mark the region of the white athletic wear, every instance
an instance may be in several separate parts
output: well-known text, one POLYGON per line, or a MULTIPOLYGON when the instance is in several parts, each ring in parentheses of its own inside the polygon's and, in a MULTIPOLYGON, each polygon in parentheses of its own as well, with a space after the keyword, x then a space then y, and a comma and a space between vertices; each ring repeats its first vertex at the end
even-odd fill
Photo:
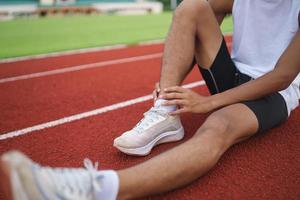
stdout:
POLYGON ((60 168, 42 167, 32 161, 23 154, 17 151, 12 151, 4 154, 1 158, 1 170, 4 170, 4 163, 9 169, 9 176, 11 183, 12 194, 14 200, 71 200, 97 200, 101 199, 114 200, 116 199, 119 186, 119 180, 116 172, 111 170, 101 171, 97 171, 98 164, 94 167, 91 161, 87 159, 84 160, 85 168, 60 168))
MULTIPOLYGON (((252 77, 253 78, 257 78, 273 70, 278 60, 288 46, 299 29, 298 17, 300 9, 300 0, 234 0, 233 13, 234 26, 233 39, 232 59, 239 71, 252 77)), ((279 92, 286 101, 288 112, 289 113, 299 105, 300 93, 299 89, 300 81, 300 73, 298 76, 288 88, 279 92)))
POLYGON ((163 143, 176 141, 181 140, 184 136, 184 130, 181 123, 179 116, 172 116, 166 111, 156 106, 151 108, 148 112, 144 113, 144 117, 133 129, 126 132, 114 140, 114 146, 124 153, 131 155, 137 155, 141 156, 149 154, 154 146, 163 143))

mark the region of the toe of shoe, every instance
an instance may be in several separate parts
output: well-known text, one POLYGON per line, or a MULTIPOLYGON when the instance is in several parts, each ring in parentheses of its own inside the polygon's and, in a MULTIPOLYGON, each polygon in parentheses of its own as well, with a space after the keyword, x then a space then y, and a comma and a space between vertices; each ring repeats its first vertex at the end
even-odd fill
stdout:
POLYGON ((8 152, 7 152, 1 156, 1 160, 8 162, 12 165, 16 167, 20 165, 25 165, 23 164, 30 165, 33 163, 27 156, 20 152, 15 150, 13 150, 8 152))
POLYGON ((122 146, 122 140, 121 136, 116 138, 115 137, 113 144, 113 146, 117 147, 122 146))
POLYGON ((138 147, 137 143, 138 139, 136 135, 133 135, 135 134, 131 132, 128 132, 124 133, 124 134, 120 136, 115 139, 113 144, 115 147, 130 148, 135 148, 137 145, 138 147))

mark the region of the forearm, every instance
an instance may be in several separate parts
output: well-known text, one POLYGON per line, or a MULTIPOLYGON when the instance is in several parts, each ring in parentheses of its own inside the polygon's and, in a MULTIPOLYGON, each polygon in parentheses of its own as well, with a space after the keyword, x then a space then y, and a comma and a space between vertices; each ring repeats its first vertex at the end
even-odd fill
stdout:
POLYGON ((257 99, 270 94, 284 89, 288 87, 294 78, 288 76, 288 75, 283 73, 279 70, 274 70, 257 79, 253 80, 234 88, 228 90, 224 92, 211 96, 211 100, 214 108, 215 109, 228 105, 244 101, 257 99))
POLYGON ((278 61, 273 71, 267 73, 259 78, 255 80, 250 81, 242 85, 237 87, 215 95, 211 96, 212 107, 215 109, 228 105, 244 101, 256 99, 267 95, 284 89, 288 87, 296 77, 300 71, 300 58, 299 54, 300 50, 300 31, 298 31, 288 47, 281 56, 278 61))
POLYGON ((167 100, 169 100, 162 105, 168 106, 169 105, 179 105, 180 109, 173 112, 172 114, 179 114, 185 112, 202 113, 206 113, 219 108, 229 105, 249 100, 253 100, 284 89, 287 88, 294 79, 299 72, 299 69, 293 73, 289 70, 284 70, 284 68, 278 68, 272 71, 255 80, 252 80, 244 84, 220 93, 210 96, 204 97, 194 92, 194 91, 177 86, 168 88, 165 89, 165 94, 159 97, 167 100))
POLYGON ((211 6, 213 10, 217 20, 219 24, 220 25, 221 25, 223 20, 226 15, 232 12, 233 1, 226 1, 212 0, 208 0, 208 1, 211 6))

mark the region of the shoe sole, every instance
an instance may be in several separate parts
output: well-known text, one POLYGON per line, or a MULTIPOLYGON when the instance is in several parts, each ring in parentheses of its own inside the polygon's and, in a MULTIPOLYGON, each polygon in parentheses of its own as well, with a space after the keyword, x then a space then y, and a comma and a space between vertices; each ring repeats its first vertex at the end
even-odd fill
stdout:
POLYGON ((6 158, 5 160, 3 155, 0 160, 0 168, 1 184, 2 190, 4 194, 8 200, 29 200, 29 199, 26 194, 25 190, 22 185, 18 174, 16 169, 14 169, 14 168, 6 158))
POLYGON ((159 144, 165 143, 178 141, 182 139, 184 136, 184 130, 182 126, 181 128, 175 131, 166 132, 159 135, 150 142, 144 146, 143 147, 133 148, 126 148, 115 145, 114 146, 122 152, 129 155, 142 156, 148 155, 151 151, 153 147, 159 144))

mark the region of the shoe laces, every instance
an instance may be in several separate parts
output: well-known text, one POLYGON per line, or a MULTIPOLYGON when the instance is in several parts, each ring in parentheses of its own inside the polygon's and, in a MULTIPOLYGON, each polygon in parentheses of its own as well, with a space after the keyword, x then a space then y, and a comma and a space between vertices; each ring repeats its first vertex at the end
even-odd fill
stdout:
POLYGON ((144 113, 144 118, 138 122, 136 126, 133 129, 140 133, 141 132, 143 131, 152 124, 153 124, 159 120, 160 119, 159 115, 160 116, 165 118, 167 116, 167 112, 162 110, 157 107, 152 107, 150 110, 144 113))
POLYGON ((84 163, 84 168, 62 168, 40 167, 39 165, 35 165, 35 169, 44 175, 49 177, 50 180, 53 185, 56 194, 63 198, 61 199, 94 199, 95 194, 101 191, 101 185, 103 176, 98 173, 98 161, 93 165, 92 161, 86 158, 83 163, 84 163))

